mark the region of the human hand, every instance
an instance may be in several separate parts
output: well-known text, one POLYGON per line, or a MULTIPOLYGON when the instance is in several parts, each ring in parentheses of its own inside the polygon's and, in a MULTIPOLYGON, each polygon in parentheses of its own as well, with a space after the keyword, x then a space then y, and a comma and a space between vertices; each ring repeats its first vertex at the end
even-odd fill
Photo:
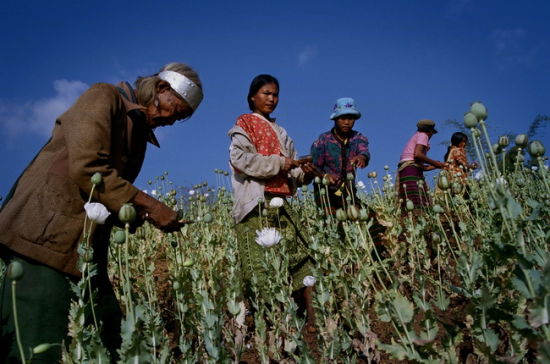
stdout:
POLYGON ((180 221, 181 217, 177 212, 156 199, 140 191, 138 192, 132 201, 138 208, 140 216, 145 220, 149 221, 152 224, 159 229, 165 232, 171 232, 179 230, 186 222, 180 221))
POLYGON ((285 160, 284 165, 282 168, 283 171, 287 171, 298 166, 297 161, 292 159, 292 158, 285 157, 285 160))
POLYGON ((366 167, 367 163, 366 155, 360 154, 351 159, 351 161, 350 161, 352 165, 358 168, 362 168, 366 167))
POLYGON ((303 163, 300 167, 307 177, 318 176, 322 176, 322 173, 317 169, 313 163, 305 163, 304 165, 303 163))

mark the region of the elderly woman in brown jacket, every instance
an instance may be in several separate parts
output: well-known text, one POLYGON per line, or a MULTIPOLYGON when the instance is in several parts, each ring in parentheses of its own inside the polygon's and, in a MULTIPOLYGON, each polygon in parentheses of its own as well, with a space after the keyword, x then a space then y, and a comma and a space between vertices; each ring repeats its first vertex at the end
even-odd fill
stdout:
MULTIPOLYGON (((159 146, 153 131, 156 127, 171 125, 178 120, 190 117, 197 108, 202 99, 202 85, 196 72, 186 65, 179 63, 170 63, 152 76, 138 78, 133 89, 127 82, 116 86, 102 83, 93 85, 64 113, 57 119, 50 139, 23 172, 8 195, 0 211, 0 256, 6 263, 15 260, 22 264, 25 272, 17 287, 18 316, 24 350, 42 343, 58 343, 66 341, 69 305, 72 296, 69 280, 75 281, 80 275, 76 265, 78 258, 77 248, 83 237, 84 206, 92 189, 91 176, 98 172, 102 175, 102 183, 93 191, 92 200, 103 204, 111 213, 105 224, 96 225, 91 237, 94 257, 99 272, 93 283, 98 291, 96 315, 103 324, 102 337, 112 356, 116 356, 116 350, 120 343, 119 337, 121 313, 107 275, 107 256, 111 228, 116 222, 117 212, 123 204, 130 202, 137 208, 140 223, 146 220, 165 232, 176 231, 183 225, 174 210, 144 193, 132 184, 140 171, 148 143, 159 146)), ((9 283, 5 278, 0 293, 0 362, 9 362, 19 359, 14 331, 9 283)), ((42 354, 32 358, 57 363, 60 358, 60 347, 56 346, 42 354)))

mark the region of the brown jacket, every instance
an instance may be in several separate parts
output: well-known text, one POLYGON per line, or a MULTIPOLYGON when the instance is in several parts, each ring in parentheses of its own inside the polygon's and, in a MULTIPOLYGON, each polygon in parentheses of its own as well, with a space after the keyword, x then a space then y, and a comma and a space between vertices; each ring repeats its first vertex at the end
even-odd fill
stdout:
POLYGON ((83 225, 85 217, 83 206, 87 200, 92 187, 90 179, 94 173, 101 172, 104 181, 94 192, 92 201, 103 203, 112 214, 105 226, 101 226, 92 234, 94 249, 101 251, 105 266, 110 229, 120 207, 134 197, 139 190, 132 184, 141 169, 148 141, 158 145, 141 111, 143 107, 128 100, 134 94, 128 84, 121 84, 123 94, 112 84, 95 84, 89 89, 64 113, 56 121, 51 138, 19 178, 12 197, 5 204, 0 212, 0 244, 19 254, 71 275, 79 276, 76 264, 78 258, 77 249, 83 237, 83 225))

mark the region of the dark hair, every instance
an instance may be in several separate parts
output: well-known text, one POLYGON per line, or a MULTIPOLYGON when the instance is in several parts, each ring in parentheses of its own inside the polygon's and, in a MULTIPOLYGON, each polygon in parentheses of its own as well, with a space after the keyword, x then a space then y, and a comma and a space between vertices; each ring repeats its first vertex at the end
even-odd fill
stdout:
POLYGON ((444 161, 447 161, 448 156, 450 152, 451 146, 458 146, 461 142, 466 141, 467 143, 468 139, 467 135, 461 132, 455 132, 451 137, 451 144, 448 148, 446 153, 444 157, 444 161))
POLYGON ((260 74, 253 79, 251 83, 247 99, 248 104, 251 111, 254 111, 254 104, 251 99, 258 92, 260 88, 267 84, 275 84, 279 90, 279 84, 278 80, 274 77, 270 75, 266 74, 260 74))

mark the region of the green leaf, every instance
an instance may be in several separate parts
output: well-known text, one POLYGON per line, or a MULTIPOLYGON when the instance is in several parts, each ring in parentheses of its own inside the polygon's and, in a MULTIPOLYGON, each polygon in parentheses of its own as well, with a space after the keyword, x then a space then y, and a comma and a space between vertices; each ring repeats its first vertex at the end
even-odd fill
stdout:
POLYGON ((440 290, 439 288, 437 297, 434 303, 440 310, 445 311, 449 305, 450 303, 450 301, 441 289, 440 290))
POLYGON ((519 279, 515 277, 511 279, 511 282, 514 288, 522 294, 524 298, 529 299, 533 298, 529 291, 528 287, 527 286, 524 282, 524 281, 519 279))
POLYGON ((522 207, 514 198, 510 197, 507 199, 506 208, 507 210, 512 219, 516 219, 520 216, 522 212, 522 207))
POLYGON ((233 300, 229 300, 227 303, 227 306, 229 311, 233 316, 237 316, 240 312, 241 311, 240 306, 237 302, 233 300))
POLYGON ((378 343, 378 347, 386 352, 395 358, 399 360, 403 360, 406 358, 412 359, 410 357, 411 353, 409 352, 407 347, 406 347, 402 344, 395 343, 394 339, 392 337, 391 342, 391 344, 386 344, 378 343))
POLYGON ((491 329, 488 329, 484 330, 486 341, 485 343, 490 347, 491 353, 495 352, 498 346, 500 340, 499 339, 498 335, 491 329))
POLYGON ((549 310, 550 306, 550 295, 546 295, 543 299, 539 301, 541 306, 533 308, 529 310, 528 318, 529 322, 532 327, 537 328, 550 322, 550 314, 549 310))
POLYGON ((424 345, 428 343, 433 341, 436 337, 439 330, 437 324, 432 324, 425 330, 427 331, 421 331, 419 336, 418 336, 413 339, 413 343, 417 345, 424 345))
POLYGON ((403 321, 404 323, 408 323, 412 320, 414 312, 414 307, 412 303, 405 297, 398 292, 396 296, 392 303, 395 310, 398 315, 403 321))
POLYGON ((414 294, 413 297, 413 299, 416 305, 424 312, 430 311, 431 307, 428 302, 420 298, 418 294, 414 294))

